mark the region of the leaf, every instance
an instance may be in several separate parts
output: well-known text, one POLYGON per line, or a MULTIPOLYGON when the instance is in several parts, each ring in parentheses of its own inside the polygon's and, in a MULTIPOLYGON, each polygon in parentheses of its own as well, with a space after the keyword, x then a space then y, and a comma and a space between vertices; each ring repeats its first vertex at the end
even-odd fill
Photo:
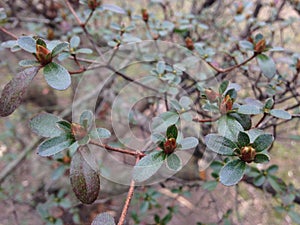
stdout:
POLYGON ((264 54, 260 54, 256 56, 258 57, 257 58, 258 64, 262 72, 266 77, 270 79, 274 77, 276 73, 276 66, 272 58, 271 58, 264 54))
POLYGON ((81 48, 75 51, 76 54, 80 53, 85 54, 92 54, 93 52, 93 50, 88 48, 81 48))
POLYGON ((277 181, 279 181, 277 177, 270 175, 269 176, 268 174, 267 179, 269 183, 276 192, 281 192, 283 188, 282 189, 282 185, 277 181))
POLYGON ((163 61, 159 61, 157 64, 156 69, 159 74, 163 74, 165 70, 165 62, 163 61))
POLYGON ((238 113, 243 114, 252 115, 256 115, 262 113, 261 109, 258 107, 254 105, 241 105, 238 109, 238 113))
POLYGON ((235 113, 231 113, 226 116, 228 116, 234 119, 240 123, 244 130, 248 130, 252 127, 252 123, 251 119, 249 115, 235 113))
POLYGON ((198 144, 199 143, 197 138, 193 137, 187 137, 180 141, 180 145, 181 145, 180 149, 183 150, 195 148, 198 144))
POLYGON ((178 130, 175 124, 172 125, 167 128, 166 135, 168 139, 171 138, 177 139, 178 134, 178 130))
POLYGON ((259 186, 263 185, 266 180, 266 177, 262 174, 258 175, 258 176, 254 178, 253 182, 255 186, 259 186))
POLYGON ((79 46, 80 42, 80 37, 75 35, 76 36, 73 36, 70 40, 70 48, 77 48, 79 46))
POLYGON ((121 14, 125 14, 126 13, 125 10, 118 6, 110 4, 102 4, 101 6, 103 9, 111 11, 117 13, 121 14))
POLYGON ((109 138, 111 136, 111 132, 108 130, 104 128, 97 128, 95 132, 95 130, 91 132, 91 134, 92 138, 96 138, 94 139, 101 138, 109 138))
POLYGON ((271 165, 270 168, 269 166, 267 170, 266 170, 268 174, 274 174, 278 171, 279 167, 276 165, 271 165))
POLYGON ((163 163, 163 158, 162 153, 161 151, 157 151, 149 154, 144 157, 134 166, 133 173, 133 179, 138 182, 142 182, 148 179, 156 173, 162 165, 163 163))
POLYGON ((64 135, 59 136, 48 139, 41 143, 38 147, 38 154, 41 156, 46 157, 51 156, 60 152, 64 150, 70 146, 74 141, 69 135, 64 134, 64 135))
POLYGON ((172 154, 171 154, 167 157, 166 164, 167 162, 167 167, 171 170, 175 171, 179 171, 182 167, 182 162, 180 158, 174 153, 172 154))
POLYGON ((92 124, 94 117, 93 113, 91 113, 93 112, 89 110, 85 110, 80 116, 80 123, 84 128, 88 129, 92 124))
POLYGON ((22 100, 23 97, 30 83, 37 73, 39 69, 39 67, 31 67, 33 68, 28 68, 23 71, 22 71, 15 76, 4 88, 1 95, 0 102, 0 116, 4 117, 9 115, 14 112, 15 109, 21 104, 22 100))
POLYGON ((274 104, 274 100, 272 98, 268 98, 265 102, 264 108, 267 109, 271 109, 274 104))
POLYGON ((52 55, 52 57, 54 57, 62 52, 67 48, 68 48, 69 44, 66 42, 62 42, 64 43, 61 43, 54 47, 54 48, 51 53, 52 55))
POLYGON ((227 186, 231 186, 237 184, 242 178, 245 172, 246 167, 246 163, 239 159, 231 161, 230 161, 221 169, 220 174, 220 180, 223 185, 227 186))
POLYGON ((21 48, 26 51, 31 53, 35 53, 36 51, 36 43, 35 39, 31 38, 33 37, 25 36, 23 36, 18 39, 18 44, 20 47, 21 48))
POLYGON ((259 136, 254 140, 254 141, 252 145, 252 147, 257 151, 255 152, 260 152, 269 148, 271 145, 274 139, 272 135, 270 134, 263 134, 259 136))
POLYGON ((250 139, 247 133, 243 132, 239 132, 238 137, 238 143, 240 147, 248 146, 250 142, 250 139))
POLYGON ((40 114, 31 119, 29 123, 31 130, 38 135, 44 137, 54 137, 58 136, 62 134, 62 130, 57 126, 57 122, 61 120, 62 119, 52 114, 47 113, 43 113, 41 114, 40 114))
POLYGON ((39 62, 36 60, 21 60, 19 63, 19 65, 23 67, 27 67, 40 66, 40 62, 39 62))
POLYGON ((70 133, 71 131, 71 123, 67 122, 69 121, 60 120, 62 121, 58 121, 57 124, 58 127, 63 130, 67 133, 70 133))
POLYGON ((116 224, 113 217, 108 213, 101 213, 100 215, 99 213, 93 221, 91 225, 114 225, 116 224))
POLYGON ((86 204, 90 204, 94 202, 97 198, 100 190, 100 178, 98 174, 93 168, 86 160, 83 156, 83 155, 82 151, 86 151, 87 146, 80 146, 72 158, 71 164, 70 167, 70 181, 74 192, 77 198, 82 202, 86 204))
POLYGON ((222 95, 226 90, 229 84, 229 81, 227 80, 225 81, 223 81, 220 85, 219 90, 219 94, 221 94, 222 95))
POLYGON ((208 181, 204 183, 203 183, 201 187, 202 187, 202 189, 206 190, 211 191, 215 190, 216 186, 217 186, 218 182, 214 180, 210 181, 208 181))
POLYGON ((207 147, 211 150, 219 154, 224 155, 233 155, 234 149, 238 148, 238 146, 233 142, 227 138, 219 135, 217 134, 208 134, 205 138, 205 142, 207 147))
POLYGON ((261 153, 257 154, 256 153, 254 160, 255 163, 266 163, 270 161, 270 157, 266 154, 261 153))
POLYGON ((292 210, 291 209, 288 213, 288 214, 291 218, 296 224, 300 224, 300 214, 292 210))
POLYGON ((51 62, 45 66, 43 70, 44 76, 48 84, 53 88, 59 90, 64 90, 68 88, 70 86, 71 82, 71 78, 69 72, 62 66, 54 62, 51 62))
POLYGON ((240 131, 244 131, 244 130, 241 124, 234 118, 231 116, 225 115, 221 117, 218 122, 218 133, 223 136, 231 140, 236 141, 238 134, 240 131))
POLYGON ((190 108, 189 107, 193 102, 189 97, 185 96, 184 96, 180 98, 179 103, 184 109, 190 108))
POLYGON ((270 112, 271 115, 278 118, 283 119, 284 119, 288 120, 292 118, 292 117, 289 112, 285 111, 286 110, 276 109, 272 109, 270 112))
POLYGON ((244 40, 243 40, 239 42, 239 46, 244 49, 247 50, 253 50, 254 48, 253 44, 251 42, 244 40))

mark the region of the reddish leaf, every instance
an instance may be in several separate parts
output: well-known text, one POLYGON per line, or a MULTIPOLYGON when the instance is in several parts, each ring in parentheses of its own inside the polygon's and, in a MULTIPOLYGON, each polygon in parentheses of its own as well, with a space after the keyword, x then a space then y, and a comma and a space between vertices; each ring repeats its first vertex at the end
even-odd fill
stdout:
POLYGON ((77 198, 82 202, 86 204, 90 204, 94 202, 97 198, 99 193, 100 187, 100 179, 98 173, 92 168, 94 167, 91 163, 87 161, 85 156, 88 149, 88 146, 80 146, 72 158, 70 170, 70 179, 73 190, 77 198))
POLYGON ((0 116, 4 117, 9 115, 14 112, 15 109, 21 104, 23 96, 27 89, 30 83, 37 73, 39 69, 39 67, 33 67, 24 70, 17 74, 3 89, 0 101, 0 116))

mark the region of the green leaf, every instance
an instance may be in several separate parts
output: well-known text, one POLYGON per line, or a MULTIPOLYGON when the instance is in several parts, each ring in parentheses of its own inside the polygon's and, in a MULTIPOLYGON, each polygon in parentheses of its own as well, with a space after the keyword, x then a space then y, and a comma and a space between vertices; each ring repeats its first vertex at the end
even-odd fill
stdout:
POLYGON ((274 100, 272 98, 268 98, 265 102, 264 108, 267 109, 271 109, 272 108, 274 104, 274 100))
POLYGON ((223 185, 227 186, 231 186, 237 184, 242 178, 245 172, 246 168, 246 163, 239 159, 231 161, 230 161, 221 169, 220 174, 220 180, 223 185))
POLYGON ((270 165, 266 171, 268 174, 274 174, 278 171, 279 167, 276 165, 271 165, 271 167, 270 165))
POLYGON ((162 165, 164 160, 161 151, 157 151, 152 153, 151 153, 142 158, 134 167, 133 172, 133 179, 138 182, 142 182, 148 179, 156 173, 162 165))
POLYGON ((219 89, 219 93, 222 95, 226 90, 229 84, 229 81, 227 80, 225 81, 223 81, 220 85, 219 89))
POLYGON ((182 162, 180 158, 174 153, 172 154, 171 154, 167 157, 166 164, 167 162, 167 167, 171 170, 175 171, 179 171, 182 167, 182 162))
POLYGON ((70 133, 71 131, 71 123, 70 123, 67 121, 62 120, 57 122, 57 126, 64 131, 66 132, 64 133, 70 133))
POLYGON ((108 130, 104 128, 97 128, 96 131, 92 131, 91 134, 92 138, 98 139, 99 138, 109 138, 111 136, 111 132, 108 130))
POLYGON ((300 214, 292 210, 291 209, 288 213, 288 214, 291 218, 296 224, 300 224, 300 214))
POLYGON ((185 109, 188 109, 189 107, 193 102, 190 98, 186 96, 182 96, 179 101, 179 103, 181 106, 182 107, 185 109))
POLYGON ((250 142, 250 139, 247 133, 243 132, 239 132, 238 137, 238 145, 241 147, 248 146, 250 142))
POLYGON ((240 131, 244 131, 244 130, 241 124, 234 118, 231 116, 225 115, 221 117, 218 122, 218 133, 223 136, 233 141, 236 141, 237 139, 238 134, 240 131))
POLYGON ((76 54, 80 53, 85 54, 92 54, 93 52, 93 50, 88 48, 79 48, 81 49, 77 49, 75 52, 76 54))
POLYGON ((252 127, 252 123, 251 119, 249 115, 235 113, 231 113, 226 116, 228 116, 234 119, 240 123, 244 130, 248 130, 252 127))
POLYGON ((62 130, 57 126, 57 122, 61 120, 62 119, 52 114, 45 113, 41 113, 43 114, 40 114, 31 119, 29 124, 32 131, 38 135, 44 137, 54 137, 58 136, 62 134, 62 130))
POLYGON ((270 134, 261 134, 263 135, 259 135, 254 141, 252 145, 252 147, 257 151, 255 152, 260 152, 269 148, 271 145, 274 139, 272 135, 270 134))
POLYGON ((69 72, 62 66, 54 62, 51 62, 45 66, 43 70, 44 76, 48 84, 53 88, 59 90, 64 90, 68 88, 70 86, 71 82, 71 78, 69 72))
POLYGON ((219 135, 217 134, 208 134, 205 138, 205 142, 207 147, 211 150, 219 154, 224 155, 233 155, 234 149, 238 148, 238 146, 233 142, 227 138, 219 135))
POLYGON ((260 154, 256 154, 255 157, 254 162, 257 163, 266 163, 270 161, 270 159, 268 155, 267 154, 259 153, 260 154))
POLYGON ((156 69, 159 74, 163 74, 165 70, 165 62, 163 61, 159 61, 157 64, 156 69))
POLYGON ((74 141, 69 135, 64 134, 64 135, 59 136, 48 139, 41 143, 38 147, 38 153, 39 155, 44 157, 51 156, 60 152, 64 150, 70 146, 74 141))
POLYGON ((95 171, 90 163, 86 159, 83 155, 85 153, 90 154, 87 146, 80 146, 72 158, 70 169, 70 181, 74 192, 77 198, 82 202, 86 204, 90 204, 94 202, 97 198, 100 190, 100 179, 99 174, 95 171))
POLYGON ((250 42, 245 40, 243 40, 239 42, 239 46, 244 49, 247 50, 253 50, 254 48, 253 43, 250 42))
POLYGON ((269 183, 276 192, 281 192, 283 188, 282 189, 282 185, 278 182, 280 180, 276 177, 271 175, 269 175, 268 174, 267 179, 269 183))
POLYGON ((91 113, 93 112, 89 110, 85 110, 80 116, 80 123, 83 127, 87 129, 91 127, 94 117, 93 113, 91 113))
POLYGON ((195 148, 198 144, 199 142, 197 138, 193 137, 189 137, 182 139, 179 144, 181 145, 180 148, 182 150, 190 149, 195 148))
POLYGON ((115 225, 115 222, 113 217, 108 213, 101 213, 100 215, 99 213, 93 221, 91 225, 115 225))
POLYGON ((167 127, 172 126, 170 125, 176 124, 179 118, 179 117, 178 113, 170 111, 162 113, 159 117, 154 118, 152 125, 152 127, 153 131, 158 132, 160 132, 167 129, 167 127))
POLYGON ((111 11, 117 13, 121 14, 125 14, 126 13, 125 10, 118 6, 110 4, 102 4, 101 6, 103 9, 111 11))
POLYGON ((70 40, 70 48, 74 48, 74 49, 78 47, 80 43, 80 37, 75 35, 76 36, 73 36, 70 40))
POLYGON ((23 36, 18 39, 18 44, 20 47, 21 48, 26 51, 31 53, 35 53, 36 51, 36 43, 35 39, 31 38, 33 37, 25 36, 23 36))
POLYGON ((258 57, 257 58, 258 64, 262 72, 266 77, 270 79, 274 77, 276 73, 276 66, 272 58, 271 58, 264 54, 260 54, 256 56, 258 57))
POLYGON ((270 112, 271 115, 278 118, 283 119, 284 119, 288 120, 292 118, 292 117, 289 112, 285 111, 286 110, 276 109, 272 109, 270 112))
POLYGON ((67 48, 68 48, 69 44, 66 42, 62 42, 64 43, 61 43, 54 47, 54 50, 53 48, 51 55, 52 53, 52 57, 54 57, 62 52, 67 48))
POLYGON ((252 115, 256 115, 262 113, 261 109, 258 107, 254 105, 241 105, 238 109, 238 113, 243 114, 252 115))
POLYGON ((23 67, 27 67, 40 66, 40 62, 39 62, 36 60, 21 60, 19 63, 19 65, 23 67))
POLYGON ((216 186, 217 186, 218 182, 214 180, 210 181, 208 181, 204 183, 203 183, 201 187, 202 187, 202 189, 206 190, 211 191, 215 190, 216 186))
POLYGON ((33 68, 28 68, 23 71, 22 71, 15 76, 8 84, 6 84, 2 92, 0 100, 0 116, 4 117, 9 115, 14 112, 17 107, 21 104, 23 97, 29 85, 37 73, 38 73, 39 67, 31 67, 33 68))
POLYGON ((171 138, 177 139, 178 134, 178 130, 175 124, 172 125, 167 128, 166 135, 168 139, 171 138))
POLYGON ((259 187, 259 186, 263 185, 266 180, 266 177, 262 174, 258 175, 257 177, 255 177, 253 181, 254 185, 259 187))

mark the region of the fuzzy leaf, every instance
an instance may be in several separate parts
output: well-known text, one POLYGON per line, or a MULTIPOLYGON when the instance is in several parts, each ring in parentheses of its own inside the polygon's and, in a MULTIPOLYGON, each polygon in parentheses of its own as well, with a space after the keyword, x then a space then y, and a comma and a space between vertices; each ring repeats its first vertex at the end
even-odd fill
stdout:
POLYGON ((70 86, 71 82, 71 78, 69 72, 62 66, 54 62, 51 62, 45 66, 43 71, 44 75, 45 78, 48 84, 53 88, 59 90, 64 90, 68 88, 70 86))
POLYGON ((252 127, 252 123, 251 119, 249 115, 235 113, 231 113, 228 115, 226 115, 234 119, 240 123, 244 130, 248 130, 252 127))
POLYGON ((111 136, 111 132, 108 130, 104 128, 97 128, 95 132, 95 130, 91 132, 91 134, 92 138, 96 138, 94 139, 101 138, 109 138, 111 136))
POLYGON ((69 44, 66 42, 62 42, 64 43, 61 43, 54 47, 54 50, 53 48, 51 55, 52 53, 52 57, 54 57, 62 52, 67 48, 68 48, 69 44))
POLYGON ((243 127, 236 119, 231 116, 227 115, 225 115, 221 117, 218 122, 218 133, 223 136, 231 140, 236 141, 238 134, 240 131, 244 131, 243 127))
POLYGON ((271 145, 274 139, 272 135, 270 134, 263 134, 259 136, 254 140, 252 147, 257 151, 255 152, 260 152, 269 148, 271 145))
POLYGON ((166 135, 168 139, 171 138, 177 139, 178 131, 178 130, 175 124, 173 125, 172 125, 167 128, 166 135))
POLYGON ((83 155, 82 151, 86 151, 87 146, 80 146, 72 158, 70 169, 70 181, 74 192, 77 198, 82 202, 86 204, 90 204, 94 202, 97 198, 100 190, 100 178, 97 172, 97 171, 94 170, 92 165, 88 162, 86 160, 83 155))
POLYGON ((80 37, 78 36, 73 36, 70 41, 70 48, 77 48, 79 46, 80 42, 80 37))
POLYGON ((241 148, 242 147, 249 145, 250 141, 250 139, 247 133, 243 132, 239 132, 238 137, 238 144, 241 148))
POLYGON ((257 154, 256 153, 254 160, 255 163, 266 163, 270 161, 270 159, 268 155, 261 153, 257 154))
POLYGON ((30 83, 37 73, 39 69, 39 67, 31 67, 33 68, 28 68, 21 72, 16 75, 4 88, 1 95, 0 102, 0 116, 4 117, 9 115, 14 112, 15 109, 21 104, 23 96, 25 93, 30 83))
POLYGON ((154 152, 149 154, 144 157, 134 166, 133 173, 133 179, 138 182, 142 182, 148 179, 158 171, 161 166, 162 166, 163 162, 162 152, 160 151, 158 152, 154 152))
POLYGON ((99 213, 93 221, 91 225, 114 225, 116 224, 113 217, 108 213, 101 213, 100 215, 99 213))
POLYGON ((246 163, 239 159, 236 160, 230 161, 221 169, 220 174, 220 182, 226 186, 231 186, 237 184, 242 178, 245 172, 246 167, 246 163))
POLYGON ((24 67, 28 67, 39 66, 40 64, 41 63, 36 60, 21 60, 19 63, 20 66, 24 67))
POLYGON ((101 6, 103 9, 111 11, 117 13, 121 14, 125 14, 126 13, 125 10, 118 6, 110 4, 102 4, 101 6))
POLYGON ((21 48, 26 51, 31 53, 35 53, 36 51, 36 41, 31 37, 27 36, 23 36, 18 39, 18 44, 20 47, 21 48))
POLYGON ((70 146, 74 141, 69 135, 64 134, 64 135, 59 136, 48 139, 41 143, 38 147, 38 153, 39 155, 44 157, 51 156, 60 152, 64 150, 70 146))
POLYGON ((274 77, 276 73, 276 66, 272 58, 268 57, 268 56, 263 54, 259 54, 257 57, 258 64, 262 72, 266 77, 270 79, 274 77))
POLYGON ((288 120, 292 118, 289 112, 285 111, 286 110, 276 109, 272 109, 270 112, 271 115, 278 118, 283 119, 284 119, 288 120))
POLYGON ((241 105, 238 110, 238 113, 243 114, 252 115, 256 115, 262 113, 262 112, 259 107, 258 107, 254 105, 241 105))
POLYGON ((180 149, 183 150, 195 148, 198 144, 198 139, 194 137, 187 137, 180 141, 180 145, 181 145, 180 149))
POLYGON ((205 138, 205 142, 207 147, 211 150, 219 154, 224 155, 233 155, 234 149, 239 147, 236 144, 227 138, 219 135, 217 134, 208 134, 205 138))
POLYGON ((41 114, 40 114, 31 119, 29 124, 32 131, 38 135, 44 137, 54 137, 58 136, 62 134, 62 130, 57 126, 57 122, 61 120, 62 119, 52 114, 47 113, 43 113, 41 114))
POLYGON ((171 154, 167 157, 166 164, 167 162, 167 167, 171 170, 175 171, 179 171, 182 167, 182 162, 180 158, 174 153, 172 154, 171 154))

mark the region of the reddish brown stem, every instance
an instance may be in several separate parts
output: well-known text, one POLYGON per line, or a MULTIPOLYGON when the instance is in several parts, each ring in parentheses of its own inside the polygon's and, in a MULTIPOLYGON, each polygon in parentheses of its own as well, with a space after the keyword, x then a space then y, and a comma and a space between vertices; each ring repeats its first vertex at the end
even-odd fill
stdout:
POLYGON ((6 34, 17 40, 18 38, 18 37, 4 28, 2 27, 0 27, 0 30, 6 34))
POLYGON ((235 65, 225 69, 216 67, 216 66, 211 63, 206 61, 207 64, 215 70, 220 73, 227 73, 239 67, 244 65, 253 59, 257 56, 257 53, 254 53, 251 57, 245 60, 239 64, 235 65))
POLYGON ((198 122, 202 123, 207 122, 214 122, 218 120, 220 118, 218 117, 216 118, 203 119, 195 118, 193 120, 194 122, 198 122))
POLYGON ((83 23, 82 22, 78 16, 74 9, 68 0, 65 0, 65 2, 67 6, 75 18, 75 19, 77 22, 79 26, 83 27, 86 25, 83 23))
POLYGON ((117 152, 130 155, 134 156, 138 156, 138 158, 141 158, 145 156, 145 154, 141 152, 137 151, 135 151, 124 149, 112 147, 108 145, 97 142, 93 140, 92 141, 91 139, 89 143, 106 149, 108 150, 117 152))

